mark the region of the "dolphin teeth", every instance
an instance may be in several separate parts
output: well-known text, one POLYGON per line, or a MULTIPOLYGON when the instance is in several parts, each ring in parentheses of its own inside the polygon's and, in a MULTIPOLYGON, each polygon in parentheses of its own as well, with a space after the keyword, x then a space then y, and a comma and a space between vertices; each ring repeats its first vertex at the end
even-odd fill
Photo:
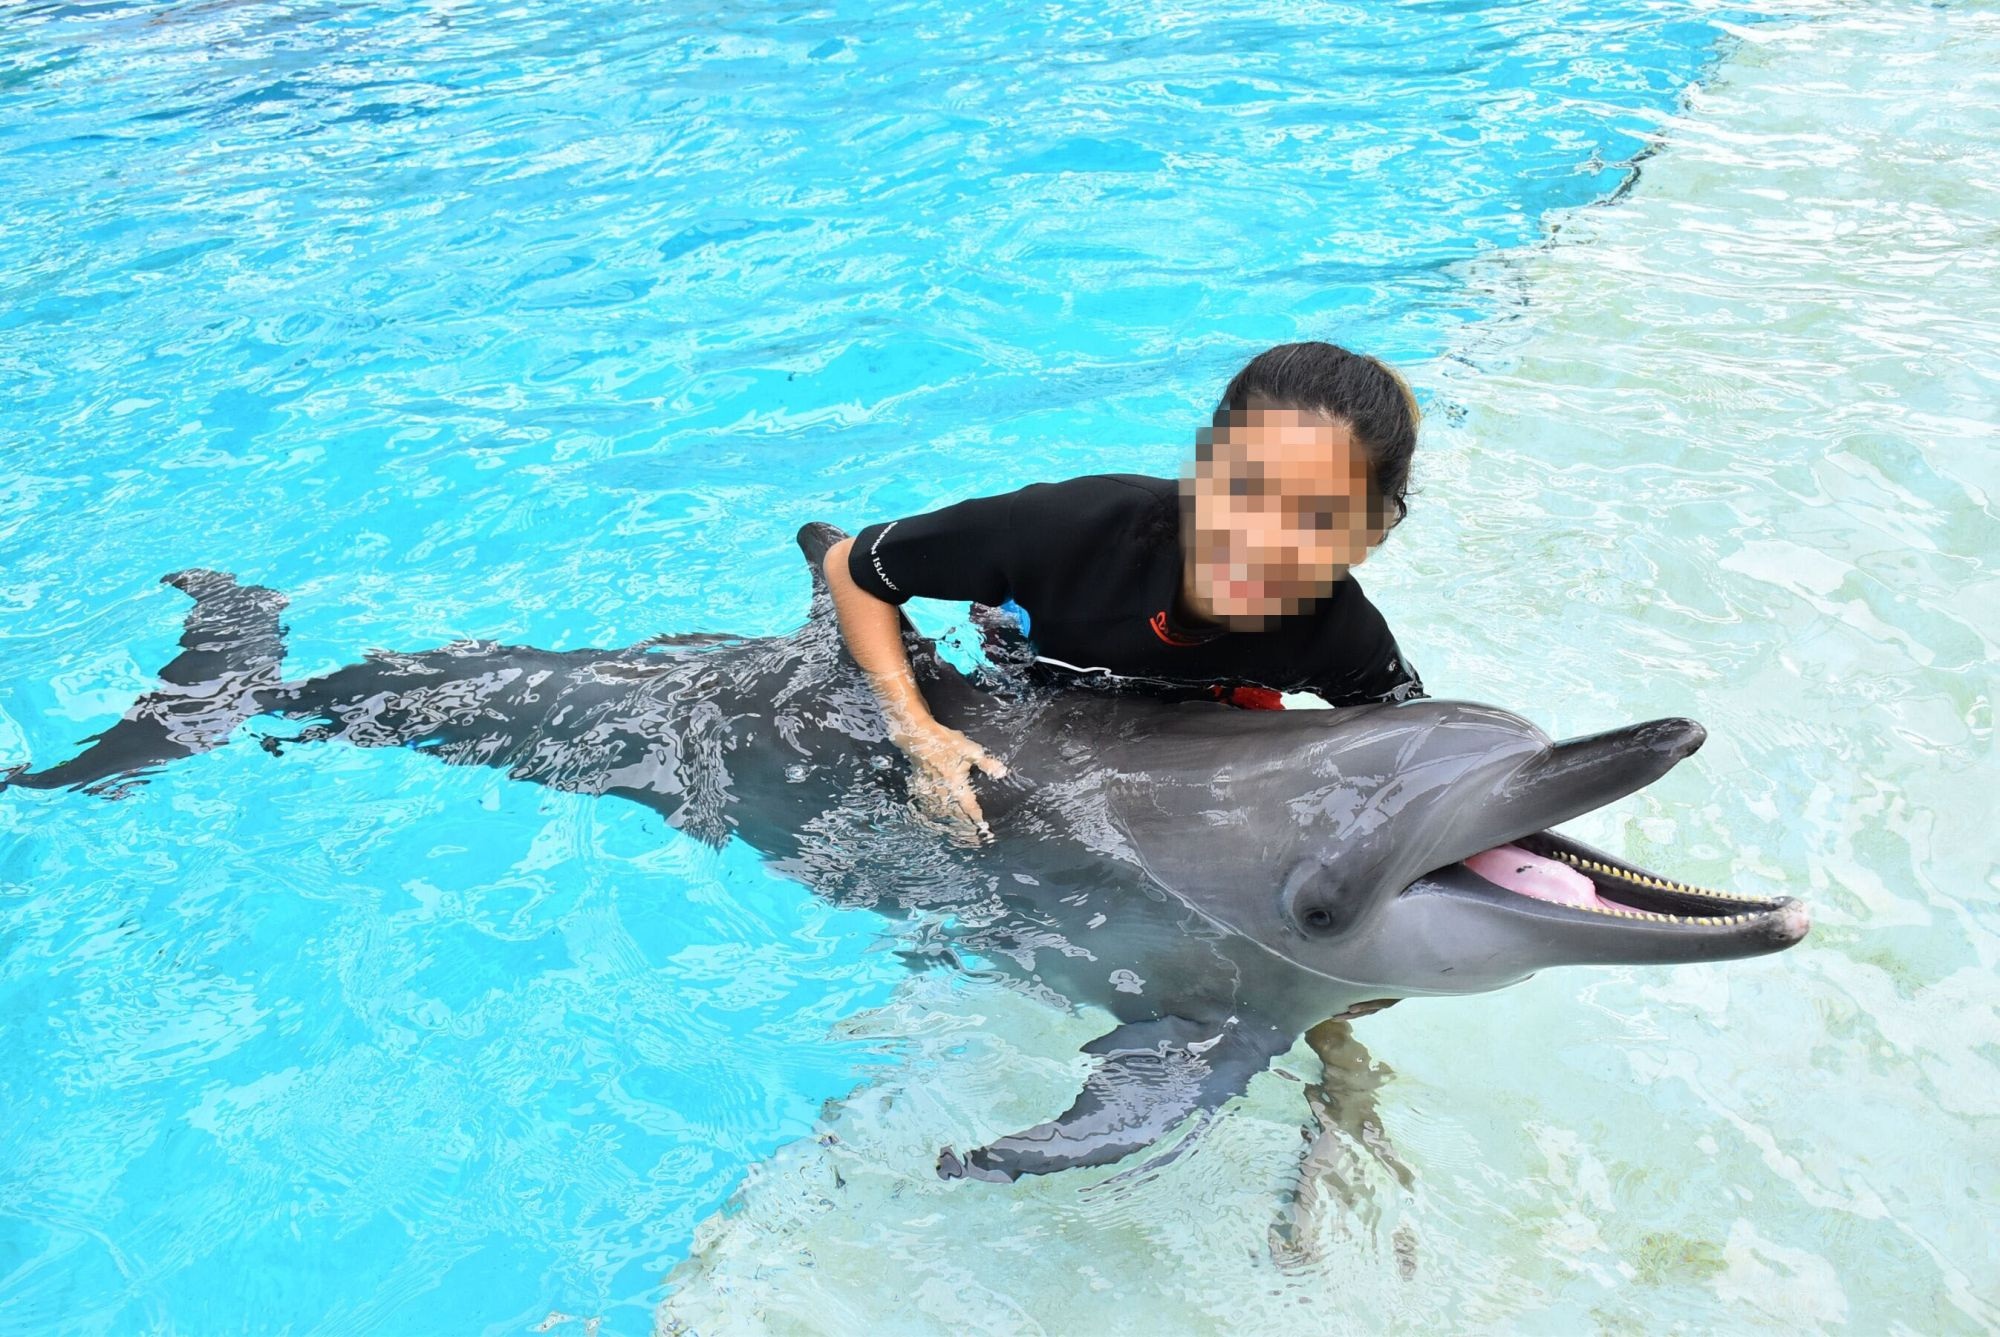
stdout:
MULTIPOLYGON (((1771 905, 1757 897, 1739 897, 1727 891, 1715 891, 1709 887, 1695 887, 1690 883, 1678 883, 1669 877, 1657 877, 1631 869, 1625 869, 1563 851, 1554 851, 1554 855, 1572 867, 1634 885, 1658 891, 1671 891, 1685 897, 1709 897, 1715 901, 1731 901, 1737 905, 1771 905)), ((1688 924, 1711 920, 1715 923, 1733 923, 1707 915, 1688 915, 1688 924)))
POLYGON ((1684 916, 1638 913, 1636 917, 1661 919, 1676 923, 1718 925, 1746 922, 1775 905, 1773 900, 1718 891, 1611 865, 1561 850, 1550 852, 1556 858, 1585 871, 1651 889, 1669 891, 1677 894, 1699 896, 1740 905, 1755 905, 1756 911, 1725 916, 1690 915, 1684 916))

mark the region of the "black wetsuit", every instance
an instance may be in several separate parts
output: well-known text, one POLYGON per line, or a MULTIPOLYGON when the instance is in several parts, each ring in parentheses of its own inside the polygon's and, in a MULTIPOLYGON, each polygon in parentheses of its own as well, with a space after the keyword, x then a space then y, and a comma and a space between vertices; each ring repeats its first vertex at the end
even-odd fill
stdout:
POLYGON ((1193 621, 1179 602, 1182 575, 1178 485, 1174 479, 1116 473, 1031 485, 1009 494, 966 500, 925 514, 867 526, 854 537, 848 569, 859 588, 896 605, 912 597, 962 599, 1019 612, 1035 671, 1082 685, 1135 688, 1178 697, 1219 697, 1247 707, 1275 707, 1278 692, 1311 692, 1336 705, 1422 696, 1423 689, 1385 623, 1349 572, 1329 596, 1294 616, 1268 620, 1263 631, 1239 632, 1193 621))

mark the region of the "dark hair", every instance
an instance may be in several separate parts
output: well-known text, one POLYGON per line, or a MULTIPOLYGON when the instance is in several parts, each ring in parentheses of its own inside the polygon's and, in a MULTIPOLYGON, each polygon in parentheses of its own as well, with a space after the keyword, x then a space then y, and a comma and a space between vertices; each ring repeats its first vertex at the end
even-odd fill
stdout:
POLYGON ((1253 398, 1273 407, 1288 407, 1345 421, 1369 462, 1372 504, 1389 529, 1406 517, 1411 460, 1415 450, 1420 413, 1413 394, 1405 381, 1382 361, 1329 343, 1314 341, 1277 345, 1254 357, 1229 383, 1214 411, 1214 426, 1227 426, 1226 412, 1246 410, 1253 398))

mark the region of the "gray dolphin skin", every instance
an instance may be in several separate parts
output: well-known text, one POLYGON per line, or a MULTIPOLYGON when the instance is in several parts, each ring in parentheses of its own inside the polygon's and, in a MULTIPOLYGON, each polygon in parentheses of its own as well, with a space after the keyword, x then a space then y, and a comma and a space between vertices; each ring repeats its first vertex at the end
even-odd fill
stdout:
POLYGON ((284 681, 283 594, 199 569, 163 578, 196 600, 162 683, 76 757, 43 770, 0 773, 0 789, 70 789, 121 798, 168 762, 216 748, 253 715, 303 721, 297 737, 260 739, 272 753, 315 740, 413 748, 455 765, 484 765, 558 790, 633 799, 710 844, 741 837, 777 871, 838 902, 913 920, 914 956, 990 971, 1057 1004, 1106 1010, 1117 1025, 1084 1048, 1098 1060, 1075 1104, 1055 1119, 962 1154, 944 1149, 939 1174, 993 1180, 1112 1163, 1152 1145, 1193 1115, 1206 1117, 1320 1020, 1364 1014, 1397 999, 1494 991, 1551 965, 1722 961, 1776 951, 1801 940, 1810 925, 1802 903, 1686 887, 1550 830, 1652 783, 1704 741, 1699 724, 1666 718, 1556 744, 1527 720, 1490 705, 1426 699, 1332 710, 1244 711, 1220 704, 1029 687, 1000 675, 964 676, 904 623, 914 671, 933 713, 1007 762, 1007 779, 979 782, 993 841, 972 848, 949 841, 910 812, 902 766, 864 677, 845 651, 819 565, 841 531, 815 523, 798 535, 814 579, 809 622, 787 637, 659 637, 625 649, 554 652, 469 640, 418 653, 378 652, 314 679, 284 681), (1591 883, 1586 903, 1564 903, 1490 882, 1463 862, 1499 846, 1532 853, 1591 883))

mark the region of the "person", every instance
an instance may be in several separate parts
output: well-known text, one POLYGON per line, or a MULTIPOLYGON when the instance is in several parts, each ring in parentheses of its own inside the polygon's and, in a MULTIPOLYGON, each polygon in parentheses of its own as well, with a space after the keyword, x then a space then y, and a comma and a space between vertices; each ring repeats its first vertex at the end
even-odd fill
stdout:
POLYGON ((1326 342, 1274 346, 1254 358, 1230 381, 1179 480, 1132 474, 1091 475, 958 502, 923 514, 868 525, 828 551, 825 569, 845 642, 879 700, 891 737, 911 763, 913 796, 923 811, 978 840, 989 836, 971 780, 973 770, 999 778, 1006 768, 973 740, 933 719, 915 683, 901 639, 898 606, 911 597, 963 599, 1013 615, 1034 675, 1074 686, 1148 691, 1176 699, 1211 697, 1245 708, 1278 708, 1285 692, 1309 692, 1336 706, 1422 696, 1422 682, 1351 573, 1403 517, 1420 413, 1406 382, 1384 363, 1326 342))

